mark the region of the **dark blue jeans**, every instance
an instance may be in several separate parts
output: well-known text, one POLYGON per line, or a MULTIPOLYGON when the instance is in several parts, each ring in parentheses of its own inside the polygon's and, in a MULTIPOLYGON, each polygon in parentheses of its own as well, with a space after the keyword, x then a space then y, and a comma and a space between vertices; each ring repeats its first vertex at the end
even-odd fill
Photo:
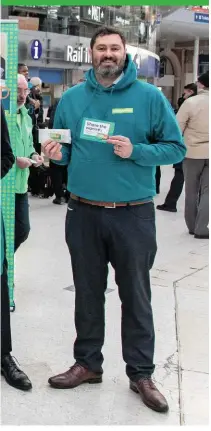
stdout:
POLYGON ((75 302, 75 322, 77 337, 74 346, 74 356, 76 361, 83 366, 96 372, 102 372, 103 355, 101 351, 104 343, 104 315, 105 293, 107 286, 108 265, 109 261, 115 270, 115 278, 122 306, 122 344, 123 358, 126 363, 126 373, 131 380, 136 381, 142 376, 150 376, 154 370, 153 358, 154 352, 154 328, 151 301, 150 276, 149 272, 153 264, 157 249, 156 240, 154 204, 152 202, 136 206, 121 207, 113 209, 102 208, 85 204, 70 199, 66 219, 66 241, 70 252, 72 264, 74 281, 76 291, 75 302))
POLYGON ((15 253, 16 251, 19 247, 28 237, 30 231, 29 212, 28 195, 27 193, 23 194, 17 194, 16 192, 15 199, 15 242, 14 249, 15 253))

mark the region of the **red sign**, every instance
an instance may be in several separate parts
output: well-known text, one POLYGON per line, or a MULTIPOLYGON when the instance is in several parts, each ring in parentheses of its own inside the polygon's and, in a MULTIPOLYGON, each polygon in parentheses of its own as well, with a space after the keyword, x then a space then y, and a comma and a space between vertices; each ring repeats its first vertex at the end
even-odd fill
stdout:
POLYGON ((209 6, 192 6, 191 9, 192 11, 197 12, 208 14, 209 14, 209 6))

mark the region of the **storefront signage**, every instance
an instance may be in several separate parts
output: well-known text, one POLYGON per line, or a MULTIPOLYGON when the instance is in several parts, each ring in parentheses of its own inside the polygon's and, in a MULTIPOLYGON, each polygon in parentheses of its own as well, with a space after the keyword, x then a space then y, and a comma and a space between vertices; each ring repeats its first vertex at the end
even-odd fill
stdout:
POLYGON ((82 6, 84 7, 80 7, 80 18, 83 19, 94 22, 101 23, 105 23, 105 8, 100 6, 86 6, 88 7, 82 6))
POLYGON ((115 21, 116 19, 116 23, 118 23, 122 25, 130 25, 130 20, 126 19, 122 18, 124 17, 118 16, 116 14, 115 21))
POLYGON ((68 62, 79 63, 91 63, 91 60, 89 55, 89 51, 87 47, 80 46, 76 48, 72 48, 74 47, 70 45, 68 45, 66 49, 66 56, 65 60, 68 62))
POLYGON ((197 22, 201 23, 205 23, 209 24, 209 14, 198 13, 194 13, 194 21, 197 22))
POLYGON ((190 9, 193 11, 203 13, 209 13, 209 6, 194 6, 190 9))

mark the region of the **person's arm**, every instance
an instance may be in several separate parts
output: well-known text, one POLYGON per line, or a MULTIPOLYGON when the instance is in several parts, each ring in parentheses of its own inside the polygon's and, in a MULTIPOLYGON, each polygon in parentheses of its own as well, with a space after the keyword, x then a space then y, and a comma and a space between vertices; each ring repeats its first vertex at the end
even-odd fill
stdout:
POLYGON ((25 117, 28 124, 27 123, 27 127, 31 129, 30 134, 29 132, 28 143, 28 153, 27 157, 30 158, 32 158, 33 155, 37 155, 38 154, 35 150, 33 142, 32 127, 33 127, 32 124, 32 120, 30 116, 29 117, 29 113, 28 116, 25 117))
POLYGON ((3 107, 1 106, 1 179, 4 178, 12 167, 15 161, 15 158, 12 151, 10 143, 9 133, 6 119, 3 107))
MULTIPOLYGON (((67 129, 67 127, 64 123, 64 119, 65 117, 63 111, 63 100, 61 99, 56 108, 56 109, 53 126, 54 129, 67 129)), ((52 162, 53 162, 60 165, 68 165, 71 159, 71 156, 72 144, 65 144, 67 145, 62 145, 62 158, 60 161, 52 160, 52 162)))
POLYGON ((187 128, 190 116, 190 101, 187 99, 181 106, 177 113, 176 117, 180 127, 182 134, 184 134, 186 128, 187 128))
MULTIPOLYGON (((38 112, 37 123, 37 124, 39 128, 43 128, 44 127, 43 120, 44 122, 44 117, 43 102, 43 98, 40 96, 38 100, 39 100, 40 104, 40 106, 37 111, 38 112)), ((36 111, 35 112, 36 114, 36 111)))
POLYGON ((186 153, 186 149, 174 112, 165 96, 158 90, 154 94, 154 98, 152 101, 151 111, 149 121, 151 121, 151 144, 140 143, 133 145, 132 155, 128 158, 137 164, 143 166, 154 166, 167 165, 177 163, 183 160, 186 153))
MULTIPOLYGON (((28 148, 28 160, 31 159, 35 161, 37 163, 32 166, 37 167, 38 167, 44 163, 44 159, 43 156, 38 154, 35 150, 33 142, 32 127, 32 123, 31 118, 28 114, 28 116, 26 119, 27 123, 28 122, 27 126, 31 129, 31 131, 28 138, 28 144, 27 142, 28 148)), ((26 166, 24 167, 28 167, 30 166, 26 166)), ((31 162, 30 167, 32 164, 31 162)))
POLYGON ((57 107, 59 102, 57 101, 53 106, 52 108, 49 116, 50 118, 48 127, 49 129, 53 129, 54 120, 57 107))
POLYGON ((50 118, 52 110, 52 106, 53 105, 49 106, 47 113, 47 117, 50 118))

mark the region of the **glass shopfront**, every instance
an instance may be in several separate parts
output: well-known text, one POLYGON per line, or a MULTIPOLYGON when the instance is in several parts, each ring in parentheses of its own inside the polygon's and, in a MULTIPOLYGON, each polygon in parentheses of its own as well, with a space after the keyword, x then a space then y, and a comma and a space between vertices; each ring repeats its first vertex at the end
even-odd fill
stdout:
POLYGON ((13 6, 8 8, 8 13, 11 18, 15 16, 19 19, 19 28, 30 29, 30 25, 37 25, 36 30, 62 34, 79 36, 91 38, 95 29, 101 25, 107 25, 119 28, 125 35, 128 44, 138 46, 155 51, 156 43, 156 33, 157 19, 159 12, 157 6, 78 6, 24 7, 13 6))
POLYGON ((121 30, 125 35, 127 42, 127 52, 130 53, 136 66, 138 79, 145 80, 154 84, 158 76, 159 66, 159 57, 155 54, 156 48, 156 33, 158 13, 157 9, 149 6, 132 6, 108 7, 100 6, 26 7, 8 7, 8 18, 17 18, 19 22, 19 61, 27 64, 30 76, 39 76, 43 83, 43 92, 46 97, 46 104, 49 103, 49 96, 52 103, 55 99, 59 98, 64 90, 85 78, 85 73, 92 66, 88 53, 91 38, 94 32, 99 26, 108 25, 121 30), (42 46, 42 54, 38 60, 31 55, 31 43, 37 39, 42 46))

